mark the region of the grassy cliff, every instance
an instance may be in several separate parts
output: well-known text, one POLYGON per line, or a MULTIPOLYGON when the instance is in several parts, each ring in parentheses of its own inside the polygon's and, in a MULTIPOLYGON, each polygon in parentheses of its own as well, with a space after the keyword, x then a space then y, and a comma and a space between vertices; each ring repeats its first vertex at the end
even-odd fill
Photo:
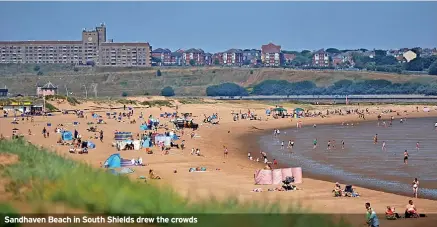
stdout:
POLYGON ((101 97, 112 96, 121 96, 124 91, 129 95, 142 95, 146 94, 155 95, 160 94, 161 89, 167 86, 173 87, 177 96, 192 95, 205 95, 205 90, 208 86, 228 82, 232 82, 247 87, 261 82, 268 79, 275 80, 286 80, 292 82, 307 80, 313 81, 319 86, 328 86, 339 80, 346 79, 357 81, 379 79, 383 79, 395 82, 407 82, 432 83, 437 82, 437 77, 421 75, 423 76, 389 74, 370 72, 322 71, 302 71, 286 69, 270 69, 266 68, 258 69, 212 67, 191 68, 134 68, 100 67, 76 67, 69 65, 20 65, 6 64, 0 66, 0 87, 7 86, 14 95, 18 93, 30 95, 34 95, 36 90, 36 84, 43 84, 49 81, 58 86, 60 94, 65 94, 67 90, 77 96, 85 96, 85 85, 89 96, 95 96, 93 85, 96 86, 97 96, 101 97), (157 69, 161 70, 161 76, 157 76, 157 69))

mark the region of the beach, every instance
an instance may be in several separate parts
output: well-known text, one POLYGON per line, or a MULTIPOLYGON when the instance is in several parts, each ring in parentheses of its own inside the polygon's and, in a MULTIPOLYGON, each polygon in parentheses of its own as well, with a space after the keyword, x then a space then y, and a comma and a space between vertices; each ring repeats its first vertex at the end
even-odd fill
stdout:
MULTIPOLYGON (((303 167, 303 183, 298 185, 302 190, 287 192, 267 192, 267 189, 275 187, 254 185, 254 173, 256 169, 264 168, 263 164, 248 160, 247 152, 258 155, 260 151, 260 137, 273 133, 273 129, 278 128, 282 131, 296 127, 296 122, 300 120, 306 126, 327 124, 340 125, 344 122, 358 122, 363 124, 370 119, 376 123, 377 115, 384 111, 390 110, 398 112, 401 116, 396 116, 395 112, 382 114, 383 119, 388 119, 394 115, 398 122, 400 117, 415 118, 437 116, 435 109, 429 112, 416 111, 416 106, 390 105, 340 107, 351 109, 370 109, 364 121, 355 114, 295 119, 275 119, 266 116, 265 109, 275 107, 271 104, 242 101, 216 103, 212 101, 198 104, 177 104, 179 113, 192 113, 194 121, 200 125, 194 138, 190 138, 191 130, 185 130, 185 135, 179 139, 185 141, 186 150, 171 149, 169 155, 162 155, 158 148, 153 148, 154 154, 146 154, 145 150, 135 151, 119 151, 122 157, 128 159, 141 157, 148 166, 140 167, 131 167, 136 171, 129 176, 134 180, 140 176, 147 176, 149 169, 153 169, 163 179, 154 181, 164 187, 170 186, 191 201, 197 201, 214 197, 221 200, 231 197, 244 201, 260 201, 268 203, 279 201, 285 206, 297 204, 315 213, 338 214, 365 214, 364 202, 370 202, 377 214, 382 214, 388 205, 396 207, 401 213, 411 196, 401 195, 359 187, 354 188, 363 196, 355 198, 334 198, 332 192, 336 179, 326 176, 315 179, 307 177, 316 175, 303 167), (230 112, 247 112, 248 109, 260 116, 261 120, 242 120, 234 121, 230 112), (218 125, 203 123, 204 115, 208 116, 218 112, 220 120, 218 125), (191 167, 206 167, 206 172, 188 172, 191 167), (189 155, 192 148, 198 148, 203 156, 189 155), (228 150, 229 154, 227 158, 224 157, 224 145, 228 150), (255 188, 262 188, 265 192, 251 192, 255 188)), ((41 145, 70 158, 88 163, 97 168, 101 168, 102 163, 113 153, 118 153, 112 145, 114 130, 128 131, 134 134, 141 133, 139 120, 134 124, 107 119, 105 114, 109 105, 89 102, 73 107, 66 104, 59 104, 58 108, 91 109, 99 107, 99 113, 107 124, 98 124, 98 130, 104 130, 104 138, 102 143, 97 139, 91 139, 96 145, 96 149, 90 149, 88 154, 69 154, 68 147, 55 144, 61 135, 54 133, 54 128, 61 123, 65 129, 72 131, 77 129, 84 138, 94 137, 94 133, 87 132, 87 122, 95 122, 90 115, 93 110, 86 111, 87 118, 78 118, 73 114, 64 115, 57 113, 48 117, 35 117, 34 122, 19 119, 19 125, 11 124, 12 118, 0 118, 0 133, 10 137, 13 128, 17 128, 31 143, 41 145), (44 127, 50 131, 50 138, 44 138, 41 132, 44 127), (27 135, 30 128, 32 135, 27 135), (49 121, 52 126, 46 126, 49 121), (79 123, 76 127, 73 122, 79 123)), ((428 214, 437 213, 437 201, 419 198, 414 200, 419 212, 428 214)), ((144 116, 157 116, 165 112, 175 112, 175 108, 165 107, 154 107, 152 108, 134 108, 134 116, 138 117, 142 111, 144 116)), ((337 106, 312 106, 321 110, 341 108, 337 106)), ((171 128, 170 119, 160 118, 160 123, 167 124, 171 128)), ((124 107, 120 103, 111 107, 124 107)), ((321 149, 325 149, 325 143, 321 143, 321 149)), ((123 112, 119 108, 112 111, 123 112)), ((424 106, 418 106, 421 111, 424 106)), ((284 166, 288 163, 279 163, 284 166)), ((360 165, 360 160, 355 161, 360 165)))

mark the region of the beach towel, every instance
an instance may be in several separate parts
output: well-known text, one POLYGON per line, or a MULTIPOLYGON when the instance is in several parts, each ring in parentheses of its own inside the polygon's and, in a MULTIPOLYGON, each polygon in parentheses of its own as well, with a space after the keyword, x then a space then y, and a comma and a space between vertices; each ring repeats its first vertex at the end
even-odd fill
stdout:
POLYGON ((292 176, 293 176, 295 181, 293 182, 297 184, 302 183, 302 168, 300 167, 294 167, 296 168, 292 168, 292 176))
POLYGON ((280 169, 274 169, 272 175, 273 176, 272 180, 272 184, 281 184, 282 182, 282 170, 280 169))
POLYGON ((283 181, 286 180, 287 177, 291 177, 293 176, 292 169, 293 168, 283 168, 282 170, 281 168, 282 175, 282 179, 283 181))
POLYGON ((257 170, 255 173, 255 184, 260 185, 268 185, 273 183, 273 172, 270 170, 257 170))

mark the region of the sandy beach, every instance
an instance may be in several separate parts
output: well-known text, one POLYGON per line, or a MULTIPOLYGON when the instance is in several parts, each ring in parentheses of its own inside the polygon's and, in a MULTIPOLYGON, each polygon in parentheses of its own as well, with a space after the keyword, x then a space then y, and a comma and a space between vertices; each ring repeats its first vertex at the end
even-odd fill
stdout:
MULTIPOLYGON (((153 148, 154 154, 147 154, 144 149, 137 151, 120 151, 121 157, 128 159, 142 157, 145 167, 131 167, 136 171, 129 176, 134 180, 140 176, 147 176, 150 168, 164 179, 153 181, 165 187, 169 185, 176 191, 193 201, 214 197, 220 199, 235 197, 243 201, 281 202, 284 206, 298 204, 314 213, 359 214, 364 217, 365 210, 364 203, 369 201, 377 214, 383 214, 387 205, 396 207, 398 212, 402 213, 410 197, 404 196, 358 187, 355 188, 363 196, 356 198, 335 198, 331 192, 335 184, 329 179, 319 180, 307 178, 303 169, 303 183, 298 185, 302 190, 287 192, 267 192, 267 189, 276 186, 262 186, 254 185, 253 175, 255 170, 264 167, 264 165, 247 159, 247 151, 258 156, 259 148, 256 140, 260 134, 270 133, 276 128, 282 129, 296 127, 297 119, 275 119, 266 116, 265 109, 275 107, 264 103, 238 101, 218 103, 212 101, 199 104, 178 104, 178 112, 183 113, 192 113, 194 121, 200 125, 195 138, 190 138, 191 130, 185 130, 185 134, 178 142, 185 140, 186 150, 171 149, 169 155, 162 155, 158 148, 153 148), (262 120, 245 120, 234 121, 230 112, 247 112, 248 109, 260 116, 262 120), (218 112, 221 121, 218 125, 203 123, 204 115, 208 116, 218 112), (188 172, 190 167, 205 167, 207 172, 188 172), (199 148, 203 156, 190 155, 191 148, 199 148), (223 146, 227 147, 229 151, 228 158, 224 157, 223 146), (263 188, 265 192, 250 192, 255 188, 263 188)), ((47 117, 35 117, 34 122, 19 119, 19 124, 11 124, 12 118, 0 118, 0 133, 7 137, 11 136, 13 128, 18 128, 20 133, 32 143, 41 145, 70 158, 88 163, 97 168, 113 153, 118 153, 112 145, 114 130, 131 132, 135 135, 140 132, 138 116, 142 112, 146 119, 150 114, 156 117, 165 112, 176 112, 172 107, 134 108, 134 115, 138 123, 120 122, 106 118, 105 113, 109 105, 101 103, 97 104, 89 102, 74 106, 52 103, 60 109, 91 109, 100 107, 98 112, 107 124, 98 124, 98 130, 104 130, 103 143, 96 139, 91 139, 96 145, 96 149, 89 150, 89 154, 69 154, 68 147, 55 144, 61 135, 54 132, 54 128, 61 123, 66 130, 73 131, 77 129, 84 140, 95 134, 87 131, 87 122, 96 122, 91 116, 92 109, 86 112, 87 118, 78 118, 73 114, 64 115, 60 113, 47 117), (44 138, 41 132, 45 126, 50 133, 50 138, 44 138), (75 127, 72 122, 80 122, 75 127), (27 135, 30 128, 32 135, 27 135), (51 126, 46 126, 49 121, 51 126)), ((401 116, 396 116, 396 112, 382 114, 383 119, 387 119, 391 116, 412 118, 437 116, 437 112, 432 108, 431 112, 416 111, 416 106, 392 105, 362 106, 310 106, 325 113, 327 109, 368 109, 370 113, 366 115, 366 120, 376 121, 377 115, 386 110, 397 111, 401 116)), ((341 116, 331 115, 327 117, 301 118, 303 125, 324 124, 340 124, 344 122, 353 122, 364 121, 355 114, 341 116)), ((420 213, 437 214, 437 201, 419 198, 414 201, 420 213)), ((174 128, 169 119, 160 118, 160 122, 174 128)), ((123 104, 113 104, 112 107, 123 107, 123 104)), ((421 111, 424 106, 418 106, 421 111)))

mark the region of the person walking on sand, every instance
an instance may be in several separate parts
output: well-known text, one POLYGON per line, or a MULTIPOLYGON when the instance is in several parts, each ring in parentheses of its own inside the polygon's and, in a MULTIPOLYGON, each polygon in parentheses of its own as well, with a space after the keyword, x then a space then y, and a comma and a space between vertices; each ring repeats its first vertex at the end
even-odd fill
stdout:
POLYGON ((418 192, 419 182, 417 178, 415 178, 412 184, 413 188, 413 196, 416 198, 418 198, 418 192))
POLYGON ((383 141, 382 146, 382 151, 386 151, 387 150, 386 147, 386 143, 387 142, 383 141))
POLYGON ((408 164, 408 159, 409 155, 406 149, 404 152, 404 164, 408 164))
POLYGON ((100 131, 100 136, 99 137, 101 142, 103 142, 103 136, 104 138, 103 134, 103 130, 100 131))
POLYGON ((420 145, 418 141, 416 144, 416 150, 419 151, 420 149, 420 145))
POLYGON ((227 158, 228 154, 228 150, 226 146, 224 146, 224 158, 227 158))
POLYGON ((47 131, 45 127, 44 127, 42 131, 42 132, 44 136, 45 139, 47 136, 47 134, 46 136, 47 131))

